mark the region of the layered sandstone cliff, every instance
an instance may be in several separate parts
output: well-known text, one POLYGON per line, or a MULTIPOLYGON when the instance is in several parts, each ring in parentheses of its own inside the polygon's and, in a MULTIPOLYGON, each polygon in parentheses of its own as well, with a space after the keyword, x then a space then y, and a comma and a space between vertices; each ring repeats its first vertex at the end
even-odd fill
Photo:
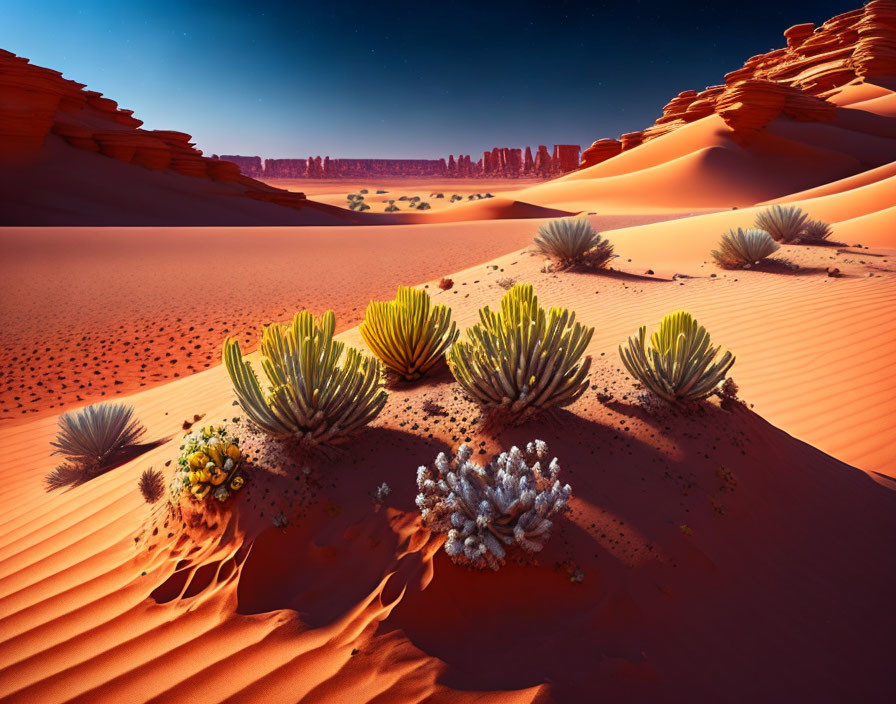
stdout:
POLYGON ((813 24, 799 24, 785 30, 786 47, 749 58, 743 67, 726 75, 724 85, 711 86, 702 91, 688 90, 680 93, 663 108, 663 115, 648 129, 621 135, 619 140, 599 139, 583 152, 580 168, 591 166, 709 115, 719 114, 731 129, 736 140, 746 145, 772 120, 781 116, 793 120, 811 122, 828 122, 834 119, 836 107, 825 99, 843 86, 856 81, 893 80, 896 76, 896 0, 872 0, 863 7, 834 17, 816 28, 813 24))
POLYGON ((0 164, 6 168, 22 168, 38 159, 51 137, 59 138, 72 147, 157 172, 169 172, 194 178, 234 184, 236 194, 296 208, 307 202, 303 194, 275 189, 241 174, 240 166, 228 160, 205 157, 195 146, 190 135, 176 131, 143 129, 141 120, 134 117, 132 111, 120 108, 115 101, 85 88, 84 84, 64 78, 60 72, 30 64, 28 60, 0 49, 0 164))

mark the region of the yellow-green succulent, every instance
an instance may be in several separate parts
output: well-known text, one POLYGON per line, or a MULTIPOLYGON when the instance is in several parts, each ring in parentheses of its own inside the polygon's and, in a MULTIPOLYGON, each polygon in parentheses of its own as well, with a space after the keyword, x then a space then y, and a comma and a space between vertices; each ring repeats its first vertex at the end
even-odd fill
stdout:
POLYGON ((702 399, 714 392, 734 363, 735 358, 728 350, 720 355, 720 346, 712 347, 708 331, 686 311, 678 311, 667 315, 663 318, 657 331, 651 336, 648 344, 646 326, 642 326, 637 333, 619 348, 620 357, 630 374, 656 395, 675 405, 681 405, 702 399))
POLYGON ((594 330, 576 322, 574 313, 562 308, 553 308, 548 311, 540 307, 531 284, 517 284, 502 297, 500 313, 485 307, 479 310, 480 322, 467 330, 467 340, 455 343, 448 352, 448 362, 452 373, 470 397, 489 409, 501 411, 518 418, 529 416, 547 408, 566 406, 578 399, 587 387, 587 377, 591 361, 589 356, 580 361, 594 330))
POLYGON ((451 309, 445 305, 433 305, 429 294, 423 290, 406 287, 398 287, 396 298, 390 302, 374 301, 368 305, 364 320, 359 327, 360 334, 371 351, 381 360, 385 367, 408 381, 422 377, 441 359, 458 335, 455 323, 451 321, 451 309))
POLYGON ((387 399, 383 386, 383 370, 380 362, 334 339, 335 315, 329 310, 317 321, 307 310, 296 314, 290 326, 270 325, 263 330, 260 350, 268 387, 263 390, 250 362, 243 359, 238 342, 230 337, 224 343, 223 353, 224 363, 233 383, 238 402, 250 421, 263 431, 275 438, 296 440, 309 445, 341 441, 372 421, 381 411, 387 399))

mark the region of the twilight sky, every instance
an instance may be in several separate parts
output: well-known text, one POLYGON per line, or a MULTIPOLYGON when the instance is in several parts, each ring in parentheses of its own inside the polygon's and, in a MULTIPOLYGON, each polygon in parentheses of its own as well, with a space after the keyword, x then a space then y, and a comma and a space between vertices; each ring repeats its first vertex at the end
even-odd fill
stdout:
POLYGON ((203 152, 288 157, 304 156, 430 158, 500 147, 577 142, 585 147, 598 137, 611 137, 648 126, 660 115, 662 106, 679 91, 721 83, 725 73, 741 66, 746 58, 784 45, 782 32, 794 23, 822 21, 859 6, 859 0, 752 0, 748 2, 693 2, 528 0, 467 2, 310 0, 288 2, 135 0, 122 2, 28 0, 0 4, 0 47, 59 71, 131 109, 151 129, 174 129, 192 134, 203 152))

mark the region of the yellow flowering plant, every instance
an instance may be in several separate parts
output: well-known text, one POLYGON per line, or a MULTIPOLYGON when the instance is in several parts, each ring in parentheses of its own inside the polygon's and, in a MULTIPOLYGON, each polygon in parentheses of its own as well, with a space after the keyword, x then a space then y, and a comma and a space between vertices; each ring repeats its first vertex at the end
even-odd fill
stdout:
POLYGON ((183 492, 187 491, 192 499, 202 501, 210 495, 222 503, 244 486, 245 478, 240 471, 242 457, 238 438, 232 435, 225 427, 210 425, 194 431, 185 435, 178 464, 178 469, 171 484, 172 499, 177 502, 183 492))

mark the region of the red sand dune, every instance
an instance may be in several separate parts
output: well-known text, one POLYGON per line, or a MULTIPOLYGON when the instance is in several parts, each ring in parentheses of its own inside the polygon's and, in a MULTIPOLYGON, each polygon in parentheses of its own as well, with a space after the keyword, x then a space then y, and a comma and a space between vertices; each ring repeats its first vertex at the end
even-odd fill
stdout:
MULTIPOLYGON (((614 351, 620 338, 671 308, 686 304, 739 359, 733 371, 745 398, 763 413, 774 409, 784 430, 798 424, 805 439, 837 444, 840 456, 865 468, 894 461, 885 429, 896 394, 885 368, 893 353, 893 273, 867 278, 863 264, 841 264, 848 278, 743 272, 676 282, 610 275, 540 273, 539 259, 514 254, 454 275, 455 288, 434 295, 449 303, 462 326, 473 321, 478 306, 499 300, 498 278, 509 275, 534 282, 546 306, 562 302, 598 329, 589 351, 597 361, 587 397, 549 423, 534 422, 496 436, 477 429, 475 408, 443 377, 415 386, 395 388, 384 415, 343 454, 312 465, 311 485, 285 477, 255 475, 223 531, 186 533, 143 504, 134 483, 145 466, 162 467, 176 455, 181 421, 198 413, 207 421, 232 415, 232 391, 221 366, 129 397, 154 438, 173 438, 140 458, 74 490, 47 496, 39 488, 55 418, 46 417, 0 431, 4 449, 22 459, 0 486, 6 511, 0 530, 3 701, 189 701, 201 694, 212 701, 509 701, 581 701, 597 691, 614 700, 678 701, 695 696, 728 701, 786 699, 886 701, 890 682, 893 618, 890 589, 896 571, 889 546, 896 524, 895 485, 830 458, 742 407, 731 414, 712 406, 699 415, 650 417, 637 405, 614 351), (511 565, 496 574, 470 572, 451 564, 435 539, 418 527, 413 501, 414 468, 467 436, 486 442, 487 453, 537 435, 550 443, 575 491, 571 515, 560 523, 538 565, 511 565), (367 493, 384 480, 393 488, 384 510, 375 513, 367 493), (428 416, 423 401, 441 404, 449 416, 428 416), (290 526, 276 529, 269 521, 278 511, 289 515, 290 526), (541 643, 542 656, 530 660, 532 641, 541 643), (816 314, 836 303, 837 319, 816 314), (582 570, 584 581, 570 582, 569 570, 582 570)), ((804 248, 806 259, 827 257, 826 250, 804 248)))

